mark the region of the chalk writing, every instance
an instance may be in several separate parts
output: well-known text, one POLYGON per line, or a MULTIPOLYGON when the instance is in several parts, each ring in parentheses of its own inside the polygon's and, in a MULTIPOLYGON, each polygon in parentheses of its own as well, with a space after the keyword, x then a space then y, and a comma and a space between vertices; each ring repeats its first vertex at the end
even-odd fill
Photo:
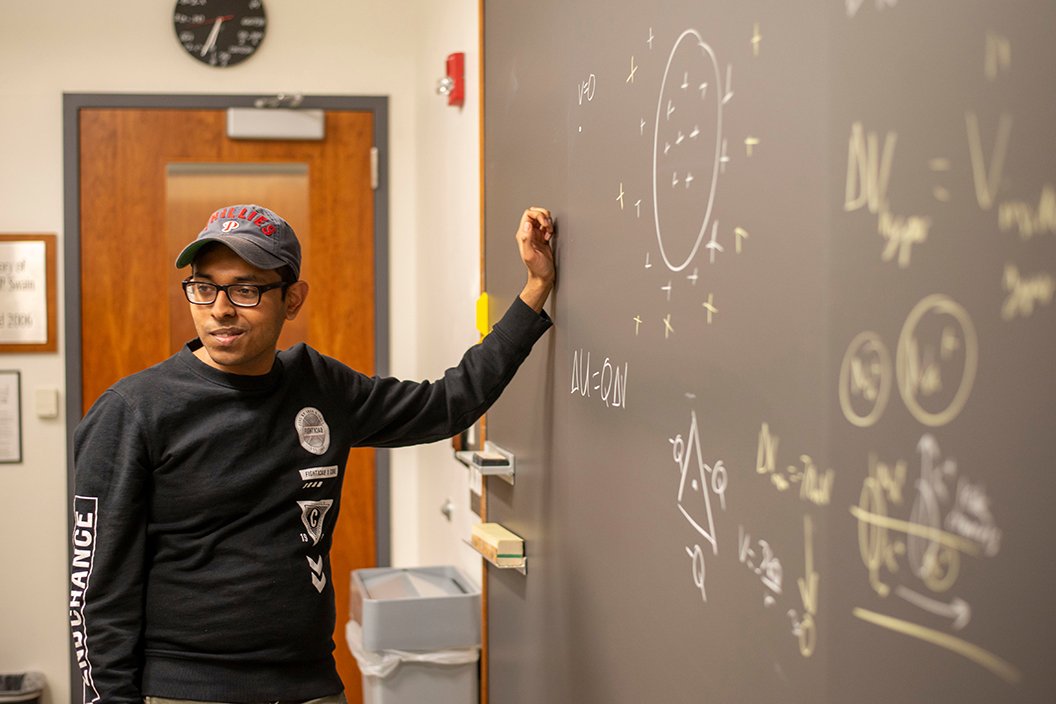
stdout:
MULTIPOLYGON (((950 169, 950 163, 948 159, 944 158, 934 158, 928 161, 929 168, 932 172, 939 173, 947 173, 950 169)), ((935 199, 941 202, 948 202, 950 199, 950 193, 946 187, 937 185, 933 189, 933 195, 935 199)))
POLYGON ((782 493, 788 490, 792 484, 799 484, 799 499, 821 506, 830 504, 835 475, 832 469, 820 471, 811 455, 801 454, 797 464, 787 465, 783 472, 777 470, 777 449, 780 438, 771 432, 768 423, 764 422, 761 427, 758 440, 756 465, 757 473, 767 475, 775 488, 782 493))
MULTIPOLYGON (((962 630, 971 622, 972 606, 959 595, 946 596, 959 579, 962 556, 983 558, 996 556, 1001 549, 1002 535, 991 509, 991 501, 984 487, 959 471, 958 462, 943 455, 936 437, 925 433, 917 445, 920 462, 920 475, 913 487, 916 491, 908 520, 895 518, 889 509, 903 509, 906 484, 906 463, 900 460, 892 465, 880 462, 874 454, 869 455, 869 472, 864 482, 859 502, 850 512, 857 518, 860 554, 869 574, 869 584, 881 598, 894 594, 907 603, 947 622, 952 630, 962 630), (909 564, 908 573, 920 581, 914 584, 892 583, 897 576, 907 574, 900 567, 903 559, 909 564)), ((964 656, 1011 683, 1022 679, 1017 668, 978 646, 944 632, 857 607, 854 615, 878 626, 920 639, 964 656)))
POLYGON ((906 268, 910 265, 913 246, 926 242, 931 226, 931 219, 924 216, 903 216, 892 214, 887 195, 897 136, 893 131, 886 133, 881 151, 878 134, 874 132, 866 133, 862 124, 857 122, 852 125, 851 136, 849 141, 844 210, 850 212, 865 208, 877 217, 877 232, 886 241, 881 253, 882 262, 896 261, 899 268, 906 268))
POLYGON ((608 357, 604 358, 600 368, 592 368, 591 352, 576 348, 573 352, 571 378, 571 395, 579 394, 582 398, 598 398, 606 407, 626 409, 628 369, 628 364, 624 363, 622 369, 608 357))
POLYGON ((889 398, 893 376, 893 366, 887 348, 877 334, 868 331, 859 334, 851 342, 844 356, 841 366, 838 387, 840 404, 846 420, 859 427, 871 427, 882 416, 889 398))
MULTIPOLYGON (((859 11, 865 0, 845 0, 845 4, 846 12, 848 17, 854 17, 859 11)), ((898 0, 875 0, 875 7, 880 10, 897 5, 898 0)))
POLYGON ((713 294, 709 292, 706 300, 702 305, 706 310, 707 324, 711 325, 714 315, 718 313, 718 308, 714 305, 713 294))
POLYGON ((697 30, 687 29, 678 37, 668 57, 658 97, 654 127, 653 163, 653 190, 654 222, 661 258, 671 271, 681 271, 692 261, 701 244, 710 221, 715 199, 720 165, 719 145, 722 140, 722 107, 731 97, 732 66, 727 66, 726 83, 723 87, 716 55, 697 30), (689 189, 688 185, 704 179, 707 198, 693 192, 698 186, 689 189), (714 129, 714 141, 696 138, 702 127, 714 129), (689 99, 696 94, 687 90, 691 82, 699 87, 699 99, 689 99), (671 183, 671 188, 659 189, 660 183, 671 183), (708 173, 701 175, 698 165, 703 165, 708 173), (708 84, 714 85, 717 90, 709 91, 708 84), (688 183, 685 174, 694 174, 688 183))
POLYGON ((1011 663, 976 645, 943 632, 862 608, 857 607, 852 610, 856 617, 880 627, 928 642, 960 655, 985 668, 1010 684, 1018 684, 1022 679, 1022 673, 1011 663))
MULTIPOLYGON (((718 555, 718 546, 711 495, 718 497, 720 508, 726 510, 726 493, 729 477, 727 470, 722 460, 717 460, 710 465, 704 462, 696 413, 692 410, 689 430, 685 438, 680 433, 668 440, 672 450, 672 458, 678 467, 680 476, 677 503, 679 511, 701 539, 711 546, 713 554, 718 555)), ((701 591, 702 598, 706 603, 705 574, 706 570, 703 550, 698 542, 691 547, 685 546, 692 563, 692 575, 695 586, 701 591)))
POLYGON ((817 632, 815 617, 818 613, 820 576, 814 569, 813 548, 813 524, 809 515, 804 515, 804 540, 805 562, 804 577, 796 580, 804 610, 800 615, 793 609, 788 610, 788 615, 792 622, 792 633, 797 637, 800 653, 805 658, 811 657, 816 648, 817 632))
POLYGON ((1011 57, 1012 53, 1011 42, 1006 36, 987 31, 985 41, 984 74, 989 81, 994 81, 1002 73, 1008 72, 1011 67, 1011 57))
POLYGON ((718 221, 713 222, 711 238, 705 246, 709 251, 709 263, 714 264, 716 254, 721 253, 725 251, 721 244, 717 241, 718 229, 718 221))
POLYGON ((1018 231, 1021 240, 1031 240, 1035 235, 1048 234, 1056 234, 1056 189, 1051 184, 1047 184, 1043 187, 1036 209, 1025 201, 1012 200, 1001 202, 998 207, 998 222, 1001 232, 1018 231))
POLYGON ((735 252, 739 255, 742 251, 742 241, 748 239, 749 235, 748 231, 740 227, 734 227, 735 239, 735 252))
POLYGON ((1002 307, 1001 314, 1002 319, 1008 321, 1013 320, 1018 317, 1028 317, 1032 316, 1037 306, 1051 304, 1056 290, 1056 280, 1052 275, 1045 272, 1035 274, 1028 276, 1022 276, 1016 266, 1012 264, 1006 264, 1003 279, 1003 288, 1008 294, 1002 307))
POLYGON ((847 172, 845 191, 844 211, 851 212, 867 206, 870 213, 876 214, 887 207, 886 196, 897 135, 890 132, 885 136, 883 150, 881 154, 877 133, 871 131, 867 136, 860 121, 852 125, 851 136, 849 142, 847 172))
POLYGON ((978 120, 974 113, 968 112, 966 116, 967 133, 973 180, 977 201, 981 210, 990 210, 1002 180, 1005 159, 1006 159, 1012 126, 1011 115, 1001 114, 989 165, 987 165, 984 155, 978 120))
POLYGON ((882 261, 887 262, 897 260, 899 268, 907 268, 910 263, 912 247, 917 244, 923 243, 927 239, 931 225, 931 218, 922 216, 911 216, 905 217, 893 215, 886 211, 882 211, 878 217, 878 232, 886 241, 882 254, 882 261))
POLYGON ((947 424, 960 413, 972 391, 978 362, 978 342, 974 326, 966 310, 947 296, 936 294, 924 298, 912 309, 903 326, 897 346, 895 367, 899 390, 906 406, 919 422, 934 427, 947 424))
POLYGON ((597 79, 595 74, 591 73, 586 80, 580 82, 577 87, 578 93, 578 104, 582 105, 584 101, 590 102, 594 99, 596 91, 597 79))
MULTIPOLYGON (((859 504, 850 510, 857 519, 860 554, 869 574, 869 583, 879 596, 885 597, 893 593, 909 604, 949 622, 949 627, 960 631, 971 621, 971 605, 959 595, 944 596, 958 581, 962 557, 994 557, 1001 549, 1002 534, 991 509, 991 501, 984 487, 959 471, 957 461, 943 455, 936 437, 925 433, 917 445, 920 471, 908 520, 892 517, 889 508, 902 508, 905 498, 906 464, 901 460, 892 465, 883 463, 870 453, 868 475, 864 482, 859 504), (904 557, 910 573, 920 584, 890 583, 897 575, 906 574, 899 566, 904 557), (893 533, 904 534, 904 539, 891 537, 893 533)), ((962 654, 1010 681, 1019 678, 1015 668, 978 647, 938 631, 857 608, 856 615, 875 624, 910 635, 962 654)))
MULTIPOLYGON (((578 105, 581 106, 586 102, 592 102, 595 96, 597 84, 597 78, 594 73, 590 73, 586 79, 578 83, 576 88, 578 105)), ((583 131, 582 123, 578 127, 578 133, 583 131)))
MULTIPOLYGON (((761 539, 753 541, 751 535, 745 531, 743 526, 739 526, 738 541, 738 553, 739 561, 760 578, 761 582, 768 591, 779 596, 782 592, 783 572, 780 561, 774 554, 772 549, 767 541, 761 539)), ((773 603, 772 599, 768 600, 764 598, 764 604, 768 605, 773 603)))

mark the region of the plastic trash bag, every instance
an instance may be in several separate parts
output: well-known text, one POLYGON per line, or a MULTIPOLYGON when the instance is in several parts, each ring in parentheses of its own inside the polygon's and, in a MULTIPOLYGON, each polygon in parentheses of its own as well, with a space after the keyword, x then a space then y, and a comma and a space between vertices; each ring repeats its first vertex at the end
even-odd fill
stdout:
POLYGON ((394 650, 372 651, 364 649, 362 643, 362 629, 359 623, 350 619, 346 625, 346 639, 350 649, 355 657, 362 675, 383 678, 388 676, 402 663, 429 663, 445 665, 459 665, 476 662, 480 655, 480 647, 426 651, 410 651, 394 650))
POLYGON ((0 674, 0 703, 7 702, 38 702, 45 685, 45 679, 42 673, 36 672, 26 672, 14 674, 0 674))

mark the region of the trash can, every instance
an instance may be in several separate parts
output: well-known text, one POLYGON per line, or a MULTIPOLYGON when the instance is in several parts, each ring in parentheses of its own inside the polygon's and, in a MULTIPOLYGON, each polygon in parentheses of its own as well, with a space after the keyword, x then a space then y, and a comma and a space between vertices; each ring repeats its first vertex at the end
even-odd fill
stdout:
POLYGON ((41 695, 43 691, 45 680, 42 674, 35 672, 12 674, 0 674, 0 703, 5 704, 13 703, 30 704, 39 704, 41 695))
POLYGON ((478 662, 480 654, 481 592, 463 573, 453 566, 406 568, 378 568, 355 570, 351 576, 351 619, 346 626, 346 639, 363 675, 364 704, 477 704, 479 688, 478 662))

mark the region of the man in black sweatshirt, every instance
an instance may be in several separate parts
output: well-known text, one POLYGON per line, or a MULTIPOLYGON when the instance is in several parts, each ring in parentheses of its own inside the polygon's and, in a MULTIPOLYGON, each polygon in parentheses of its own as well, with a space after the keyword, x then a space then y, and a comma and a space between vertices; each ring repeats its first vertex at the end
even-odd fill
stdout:
POLYGON ((117 382, 98 399, 76 430, 73 559, 70 611, 74 653, 83 678, 83 701, 114 703, 186 701, 217 702, 344 702, 343 689, 332 658, 335 611, 329 554, 347 456, 351 447, 391 447, 430 442, 454 435, 473 423, 498 397, 536 341, 552 324, 542 307, 554 283, 551 215, 543 208, 526 209, 517 232, 519 251, 529 273, 526 286, 494 330, 439 381, 417 383, 365 376, 303 344, 277 352, 277 340, 285 321, 296 317, 308 295, 308 283, 299 280, 300 246, 292 229, 280 216, 256 204, 220 208, 177 259, 177 267, 192 265, 183 285, 198 336, 168 360, 117 382))

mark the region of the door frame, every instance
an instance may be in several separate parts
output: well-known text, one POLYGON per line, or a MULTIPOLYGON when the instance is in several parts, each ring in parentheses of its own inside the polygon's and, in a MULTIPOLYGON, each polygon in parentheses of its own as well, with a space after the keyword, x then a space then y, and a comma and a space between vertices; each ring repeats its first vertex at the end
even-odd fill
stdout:
MULTIPOLYGON (((74 432, 82 414, 83 393, 82 376, 80 145, 79 114, 82 109, 99 108, 222 110, 229 108, 256 108, 258 99, 274 99, 275 95, 63 93, 64 233, 63 244, 65 321, 64 325, 65 375, 66 382, 67 506, 71 505, 74 494, 74 432)), ((388 98, 384 96, 355 96, 304 96, 298 107, 305 109, 369 112, 373 113, 373 145, 377 151, 377 181, 373 193, 374 221, 374 339, 375 375, 389 375, 389 320, 388 233, 389 229, 388 146, 388 98)), ((391 561, 390 505, 390 455, 388 450, 375 449, 375 535, 377 566, 389 566, 391 561)), ((75 689, 80 676, 71 652, 71 682, 75 689)))

